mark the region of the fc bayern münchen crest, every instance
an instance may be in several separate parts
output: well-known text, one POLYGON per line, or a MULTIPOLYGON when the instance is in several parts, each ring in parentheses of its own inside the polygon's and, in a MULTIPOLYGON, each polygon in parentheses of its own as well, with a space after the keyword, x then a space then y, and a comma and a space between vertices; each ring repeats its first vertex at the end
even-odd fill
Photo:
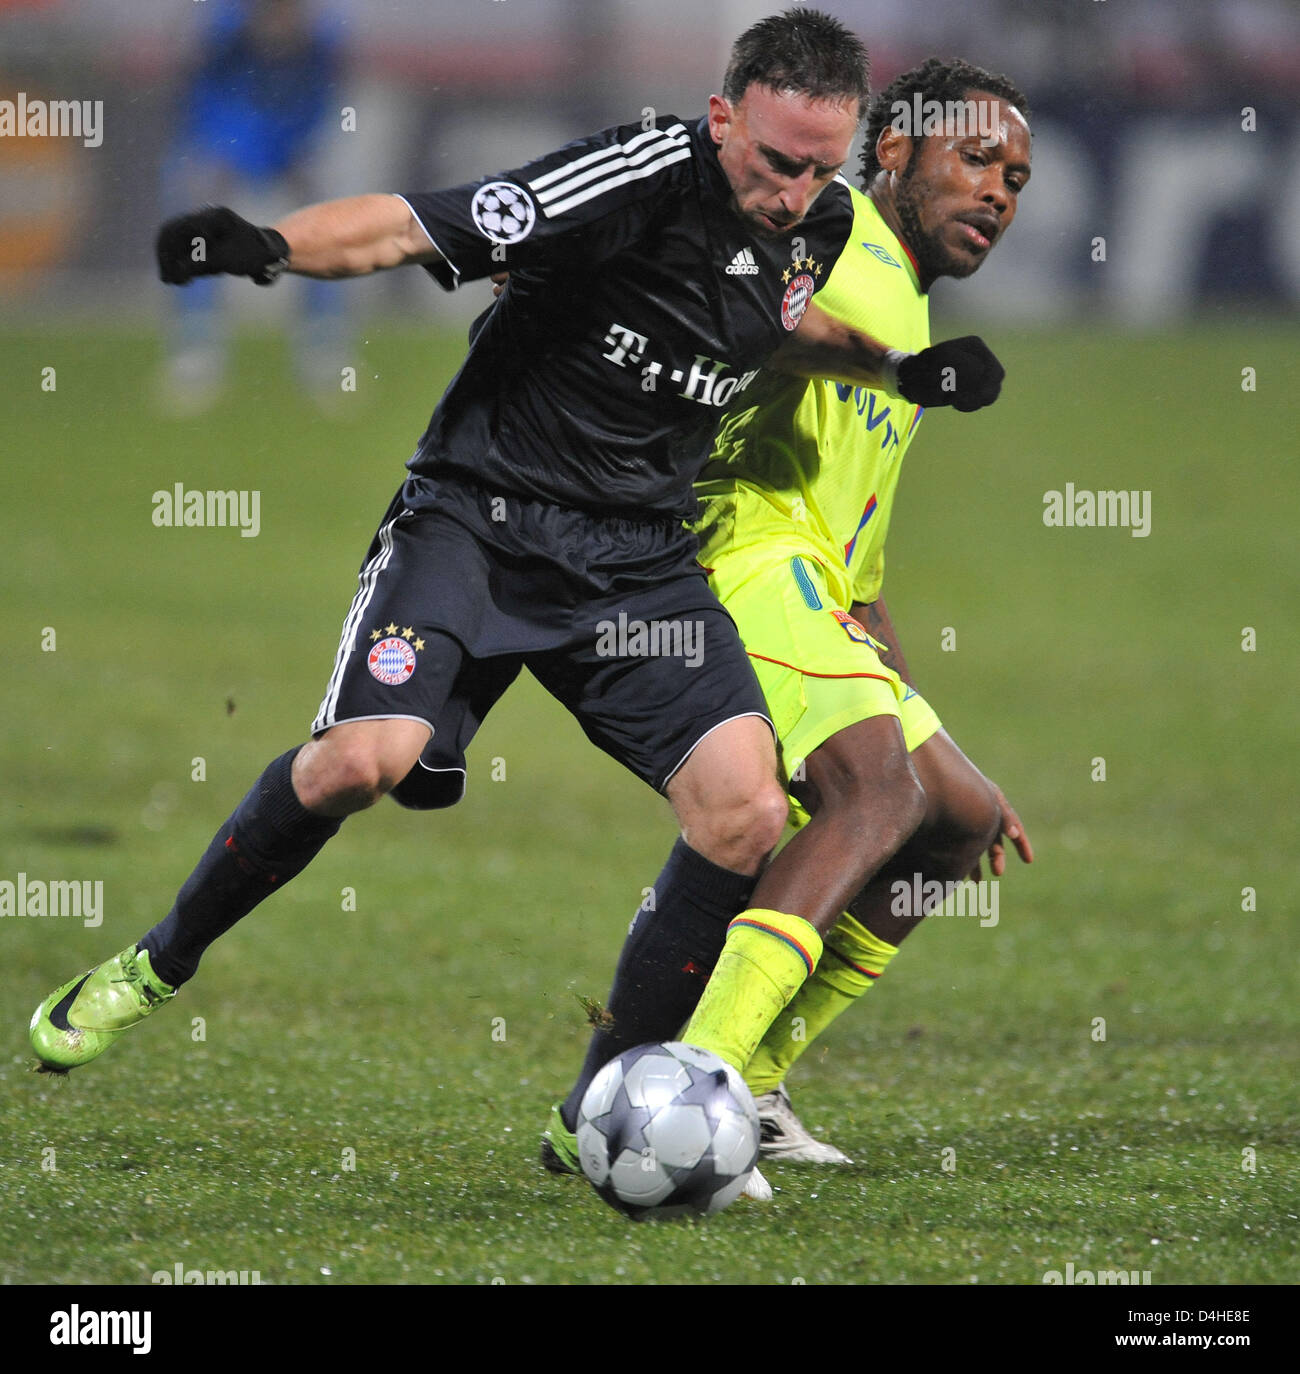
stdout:
POLYGON ((804 272, 793 278, 787 287, 782 301, 781 312, 782 323, 787 330, 793 330, 797 327, 811 300, 815 289, 815 283, 813 277, 804 272))
POLYGON ((372 676, 384 685, 400 685, 408 680, 414 671, 416 664, 416 652, 404 638, 390 636, 379 641, 370 648, 368 656, 368 668, 372 676))
POLYGON ((511 182, 495 181, 483 185, 476 191, 471 204, 471 213, 475 226, 493 243, 504 245, 516 243, 526 238, 534 226, 536 214, 532 201, 525 190, 511 182))

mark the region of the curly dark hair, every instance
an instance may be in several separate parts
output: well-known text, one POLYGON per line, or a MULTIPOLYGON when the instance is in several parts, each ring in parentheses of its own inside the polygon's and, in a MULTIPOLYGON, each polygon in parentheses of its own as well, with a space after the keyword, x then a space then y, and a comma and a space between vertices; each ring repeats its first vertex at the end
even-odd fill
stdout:
MULTIPOLYGON (((881 132, 890 124, 895 104, 900 101, 910 103, 918 93, 924 101, 962 101, 974 90, 985 91, 1014 105, 1028 122, 1031 112, 1025 96, 1007 77, 995 74, 957 58, 943 60, 932 56, 919 66, 901 74, 874 98, 870 106, 861 161, 861 185, 865 190, 881 169, 875 152, 881 132)), ((914 145, 919 145, 924 135, 913 134, 914 145)))
POLYGON ((853 97, 863 109, 869 97, 869 54, 863 42, 838 20, 822 12, 800 6, 762 20, 750 27, 734 42, 723 86, 723 96, 735 105, 752 83, 777 91, 788 89, 811 98, 836 101, 853 97))

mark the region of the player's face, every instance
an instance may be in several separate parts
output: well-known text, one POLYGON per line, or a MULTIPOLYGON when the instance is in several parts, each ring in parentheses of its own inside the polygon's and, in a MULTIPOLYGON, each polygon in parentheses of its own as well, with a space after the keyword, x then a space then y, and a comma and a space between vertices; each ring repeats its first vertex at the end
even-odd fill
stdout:
POLYGON ((780 237, 800 222, 847 159, 859 125, 857 100, 835 103, 751 85, 735 105, 716 95, 710 97, 709 124, 721 166, 733 191, 732 209, 758 237, 780 237))
POLYGON ((987 147, 977 132, 965 137, 947 133, 928 135, 914 148, 905 168, 894 179, 894 198, 905 241, 915 255, 926 283, 943 276, 967 277, 977 270, 1015 217, 1019 196, 1030 177, 1030 134, 1024 118, 1015 107, 985 92, 970 92, 967 99, 990 102, 995 109, 996 137, 987 147))

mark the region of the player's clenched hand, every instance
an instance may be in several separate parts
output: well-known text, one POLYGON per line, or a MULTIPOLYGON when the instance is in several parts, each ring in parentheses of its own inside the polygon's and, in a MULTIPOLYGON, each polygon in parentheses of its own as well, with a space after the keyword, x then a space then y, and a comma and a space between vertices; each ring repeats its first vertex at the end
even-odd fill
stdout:
POLYGON ((270 285, 288 265, 290 253, 288 242, 274 229, 255 226, 226 207, 209 206, 167 221, 158 232, 156 250, 161 281, 168 284, 186 284, 195 277, 220 274, 247 276, 260 285, 270 285))
MULTIPOLYGON (((996 784, 990 784, 993 788, 1000 812, 999 830, 988 850, 990 871, 993 877, 999 877, 1004 873, 1006 866, 1005 850, 1002 841, 1004 837, 1013 843, 1022 861, 1026 863, 1032 862, 1034 857, 1031 843, 1017 814, 996 784)), ((981 875, 981 863, 977 860, 970 877, 978 882, 981 875)))
POLYGON ((927 408, 950 405, 963 412, 973 411, 993 403, 999 395, 1005 370, 987 345, 976 335, 941 342, 902 359, 897 366, 897 390, 904 399, 927 408))

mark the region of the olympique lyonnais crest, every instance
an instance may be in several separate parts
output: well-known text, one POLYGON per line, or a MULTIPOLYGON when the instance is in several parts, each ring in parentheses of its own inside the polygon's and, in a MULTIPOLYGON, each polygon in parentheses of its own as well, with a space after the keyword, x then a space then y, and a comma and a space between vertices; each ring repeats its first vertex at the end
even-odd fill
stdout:
POLYGON ((831 616, 837 620, 851 639, 860 643, 875 643, 862 625, 847 612, 837 609, 831 609, 831 616))
POLYGON ((830 614, 839 623, 851 640, 857 643, 869 645, 883 660, 890 652, 890 648, 872 635, 854 618, 848 613, 839 609, 831 609, 830 614))
POLYGON ((785 291, 781 307, 781 316, 784 327, 792 331, 797 327, 814 293, 815 285, 814 278, 806 273, 800 273, 791 280, 785 291))
POLYGON ((417 665, 417 652, 425 647, 425 640, 415 637, 413 627, 405 627, 399 634, 396 624, 391 624, 384 629, 372 630, 370 637, 374 642, 368 652, 367 667, 372 676, 382 684, 392 686, 404 684, 411 676, 417 665))

